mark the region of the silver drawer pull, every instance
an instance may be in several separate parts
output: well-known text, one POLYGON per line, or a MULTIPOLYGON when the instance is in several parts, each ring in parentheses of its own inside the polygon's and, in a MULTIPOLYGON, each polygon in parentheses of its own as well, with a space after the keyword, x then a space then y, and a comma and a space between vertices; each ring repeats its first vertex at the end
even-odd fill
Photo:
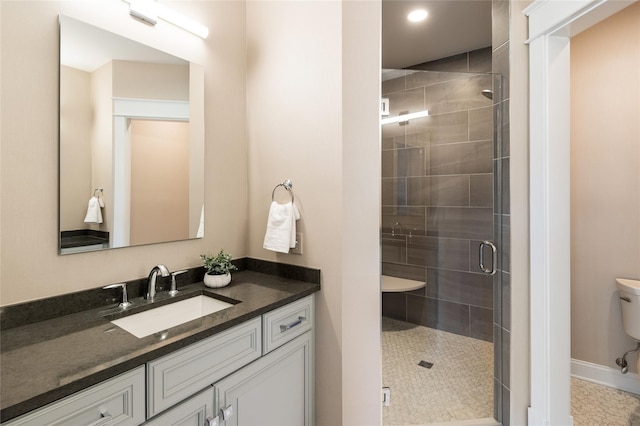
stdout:
POLYGON ((218 416, 212 417, 214 416, 208 416, 206 420, 204 426, 219 426, 219 418, 218 416))
POLYGON ((113 417, 107 410, 103 410, 100 412, 101 418, 95 422, 88 425, 89 426, 103 426, 109 423, 113 418, 113 417))
POLYGON ((289 324, 285 325, 280 325, 280 328, 281 332, 287 331, 288 330, 292 328, 301 324, 307 318, 300 316, 297 320, 289 324))

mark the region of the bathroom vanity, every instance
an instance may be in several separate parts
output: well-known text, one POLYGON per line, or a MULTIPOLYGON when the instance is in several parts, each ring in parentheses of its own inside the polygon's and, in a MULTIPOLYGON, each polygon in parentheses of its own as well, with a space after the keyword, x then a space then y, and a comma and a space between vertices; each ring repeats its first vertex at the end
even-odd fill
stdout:
MULTIPOLYGON (((235 273, 230 287, 212 290, 199 283, 182 288, 177 298, 184 299, 204 295, 232 303, 228 308, 139 339, 110 321, 119 316, 114 309, 101 309, 82 312, 3 331, 0 363, 2 371, 2 425, 72 424, 77 425, 174 425, 313 424, 313 346, 314 294, 320 285, 249 271, 235 273)), ((134 306, 145 302, 134 298, 134 306)), ((166 296, 160 303, 172 303, 166 296)))

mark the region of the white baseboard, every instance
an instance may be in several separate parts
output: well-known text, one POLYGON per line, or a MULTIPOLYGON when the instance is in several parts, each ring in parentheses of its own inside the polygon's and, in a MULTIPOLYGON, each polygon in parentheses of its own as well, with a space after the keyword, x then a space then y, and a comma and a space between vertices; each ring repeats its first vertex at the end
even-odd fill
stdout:
POLYGON ((535 410, 532 407, 528 407, 528 425, 535 426, 545 426, 549 424, 549 423, 544 421, 543 417, 535 410))
POLYGON ((571 375, 576 378, 596 383, 613 388, 640 395, 640 375, 633 373, 622 374, 620 370, 596 364, 574 359, 571 359, 571 375))
MULTIPOLYGON (((528 419, 527 424, 530 426, 548 426, 551 424, 549 420, 542 417, 539 412, 535 411, 532 407, 528 407, 528 419)), ((573 420, 573 416, 570 416, 566 419, 567 420, 557 424, 562 424, 568 426, 573 426, 574 422, 573 420)))

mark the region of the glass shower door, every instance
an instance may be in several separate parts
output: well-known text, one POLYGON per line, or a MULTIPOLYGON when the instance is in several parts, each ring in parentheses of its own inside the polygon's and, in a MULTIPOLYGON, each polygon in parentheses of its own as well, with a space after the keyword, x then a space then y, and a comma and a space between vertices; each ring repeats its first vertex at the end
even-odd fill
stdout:
POLYGON ((396 70, 383 73, 383 98, 388 100, 388 115, 382 117, 382 274, 427 283, 423 288, 407 292, 383 292, 383 384, 391 390, 391 404, 383 409, 384 424, 419 424, 492 417, 499 407, 494 402, 494 371, 501 371, 500 356, 494 357, 494 345, 500 355, 500 327, 501 293, 500 252, 502 229, 502 186, 500 133, 500 78, 490 74, 480 74, 396 70))

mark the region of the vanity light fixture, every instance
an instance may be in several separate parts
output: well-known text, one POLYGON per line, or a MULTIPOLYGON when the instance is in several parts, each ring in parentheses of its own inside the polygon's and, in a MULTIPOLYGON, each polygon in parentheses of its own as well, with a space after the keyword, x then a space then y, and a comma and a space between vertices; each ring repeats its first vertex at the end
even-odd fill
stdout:
POLYGON ((161 4, 154 0, 129 0, 130 14, 135 17, 144 21, 152 25, 156 25, 158 18, 163 20, 205 39, 207 38, 209 31, 207 27, 161 4))
POLYGON ((408 14, 407 19, 411 22, 420 22, 426 19, 428 15, 427 11, 423 9, 418 9, 414 10, 408 14))
POLYGON ((380 122, 381 125, 391 124, 392 123, 400 123, 410 121, 408 120, 415 119, 425 117, 429 115, 429 111, 426 110, 416 112, 407 114, 403 114, 396 116, 383 119, 380 122))
POLYGON ((139 19, 152 25, 156 25, 158 17, 157 10, 157 3, 152 0, 131 0, 129 4, 130 15, 131 15, 139 19))

